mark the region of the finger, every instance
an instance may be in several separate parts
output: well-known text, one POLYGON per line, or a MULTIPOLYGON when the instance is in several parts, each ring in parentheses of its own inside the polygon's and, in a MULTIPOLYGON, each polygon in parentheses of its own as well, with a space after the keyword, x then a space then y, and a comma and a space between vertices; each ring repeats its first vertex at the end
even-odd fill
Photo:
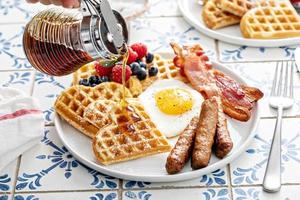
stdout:
POLYGON ((68 8, 73 8, 75 5, 77 0, 62 0, 63 7, 68 8))
POLYGON ((75 3, 73 7, 76 8, 80 7, 80 2, 76 0, 75 1, 75 3))
POLYGON ((51 3, 55 5, 62 5, 62 4, 61 0, 50 0, 51 3))
POLYGON ((39 0, 25 0, 29 3, 35 3, 39 2, 39 0))
POLYGON ((41 3, 45 5, 50 5, 51 4, 50 0, 40 0, 40 4, 41 3))

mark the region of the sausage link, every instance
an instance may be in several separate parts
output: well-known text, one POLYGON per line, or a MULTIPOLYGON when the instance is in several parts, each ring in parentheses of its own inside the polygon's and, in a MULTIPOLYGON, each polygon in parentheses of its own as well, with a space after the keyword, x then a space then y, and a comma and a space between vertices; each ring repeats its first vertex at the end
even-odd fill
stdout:
POLYGON ((202 105, 199 121, 196 131, 194 146, 193 152, 192 155, 192 162, 191 164, 193 169, 197 169, 205 167, 208 165, 211 155, 212 150, 212 146, 214 142, 214 139, 216 131, 216 127, 218 119, 218 106, 217 101, 215 97, 212 97, 212 98, 205 100, 202 105))
POLYGON ((178 139, 174 147, 170 153, 167 159, 166 164, 166 169, 169 174, 174 174, 180 172, 184 167, 187 161, 189 160, 191 153, 194 141, 195 135, 195 131, 197 127, 199 121, 199 117, 194 117, 188 125, 181 134, 178 139))
POLYGON ((233 146, 233 143, 231 139, 230 134, 228 130, 227 124, 227 120, 223 111, 222 104, 220 99, 217 99, 218 105, 218 120, 216 133, 215 140, 215 145, 216 149, 215 153, 218 158, 222 158, 226 156, 231 150, 233 146))

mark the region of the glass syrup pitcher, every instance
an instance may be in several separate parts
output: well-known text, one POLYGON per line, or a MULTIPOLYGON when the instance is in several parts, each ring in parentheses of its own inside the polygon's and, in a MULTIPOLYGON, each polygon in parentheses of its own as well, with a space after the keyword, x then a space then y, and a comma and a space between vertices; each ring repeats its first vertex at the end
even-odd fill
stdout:
POLYGON ((82 66, 96 59, 100 59, 102 64, 108 66, 122 58, 122 55, 126 53, 126 44, 128 40, 128 32, 125 20, 117 11, 112 10, 107 0, 81 0, 81 12, 72 10, 52 8, 38 13, 26 26, 23 37, 23 45, 26 56, 33 67, 44 73, 55 76, 61 76, 69 74, 75 71, 82 66))

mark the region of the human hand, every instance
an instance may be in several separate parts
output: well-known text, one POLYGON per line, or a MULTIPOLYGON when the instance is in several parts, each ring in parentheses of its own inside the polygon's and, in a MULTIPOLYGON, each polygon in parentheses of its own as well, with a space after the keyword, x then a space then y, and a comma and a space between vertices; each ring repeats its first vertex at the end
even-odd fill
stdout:
POLYGON ((35 3, 39 2, 45 5, 49 5, 52 4, 57 5, 61 5, 66 8, 73 8, 78 7, 80 6, 79 1, 80 0, 25 0, 30 3, 35 3))

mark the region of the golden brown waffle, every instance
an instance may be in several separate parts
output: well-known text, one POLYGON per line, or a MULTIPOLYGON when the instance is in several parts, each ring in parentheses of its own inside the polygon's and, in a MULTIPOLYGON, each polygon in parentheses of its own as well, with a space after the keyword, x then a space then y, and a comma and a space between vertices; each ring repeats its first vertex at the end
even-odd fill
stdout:
POLYGON ((93 75, 97 75, 97 73, 94 67, 94 62, 92 62, 90 63, 85 65, 80 68, 74 73, 73 74, 73 79, 72 84, 74 85, 78 85, 80 80, 83 79, 87 79, 91 76, 93 75))
POLYGON ((171 147, 163 134, 155 126, 146 113, 142 105, 137 100, 128 100, 128 106, 125 113, 121 109, 117 109, 110 115, 114 115, 117 122, 117 124, 111 124, 100 129, 93 141, 93 150, 96 157, 99 162, 105 165, 139 158, 159 153, 170 151, 171 147))
POLYGON ((218 0, 217 5, 220 9, 227 12, 235 15, 238 16, 242 17, 245 13, 254 7, 255 5, 254 3, 249 1, 250 0, 218 0))
POLYGON ((275 1, 266 1, 259 6, 251 10, 244 15, 241 21, 240 27, 243 34, 245 38, 268 39, 284 38, 295 37, 300 37, 300 18, 296 11, 288 0, 283 1, 279 1, 273 0, 275 1))
POLYGON ((150 77, 148 76, 145 80, 141 81, 140 81, 134 76, 132 76, 129 80, 127 85, 133 96, 136 97, 143 91, 149 87, 153 82, 159 79, 175 79, 186 83, 188 82, 187 78, 182 76, 180 73, 179 68, 174 65, 172 60, 170 59, 163 59, 160 55, 156 54, 155 53, 153 63, 150 65, 148 65, 148 68, 154 65, 158 68, 158 73, 156 76, 150 77))
MULTIPOLYGON (((77 85, 71 87, 62 92, 62 93, 57 99, 55 103, 55 109, 58 114, 70 124, 77 129, 86 135, 92 138, 95 136, 98 131, 98 128, 83 118, 84 110, 90 103, 100 99, 105 99, 113 101, 118 102, 122 99, 123 95, 123 86, 120 84, 112 82, 107 82, 99 85, 95 87, 88 87, 77 85)), ((127 88, 125 91, 127 97, 132 97, 130 92, 127 88)))
POLYGON ((120 104, 111 100, 103 99, 99 100, 98 100, 89 104, 84 111, 83 117, 92 124, 96 126, 99 129, 109 124, 117 122, 111 117, 110 113, 114 113, 115 108, 116 109, 120 109, 120 104))
POLYGON ((224 11, 218 7, 217 6, 217 1, 215 0, 210 0, 203 6, 202 10, 202 14, 203 20, 206 26, 211 29, 218 29, 224 27, 230 26, 231 25, 238 24, 240 21, 240 17, 237 16, 224 11))

